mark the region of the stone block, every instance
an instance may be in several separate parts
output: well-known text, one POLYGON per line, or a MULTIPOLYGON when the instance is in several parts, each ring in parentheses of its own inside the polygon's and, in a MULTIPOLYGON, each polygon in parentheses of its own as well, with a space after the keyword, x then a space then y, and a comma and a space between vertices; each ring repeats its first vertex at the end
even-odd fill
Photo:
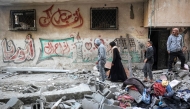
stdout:
POLYGON ((30 107, 28 106, 24 106, 20 109, 32 109, 30 105, 30 107))
POLYGON ((162 72, 165 73, 166 72, 167 74, 168 70, 169 69, 162 69, 162 72))
POLYGON ((82 108, 85 109, 99 109, 100 104, 91 100, 85 99, 85 97, 82 101, 82 108))
POLYGON ((182 82, 177 80, 173 80, 169 83, 172 88, 176 87, 177 86, 182 82))
POLYGON ((103 104, 101 109, 124 109, 118 106, 111 105, 105 104, 103 104))
POLYGON ((7 105, 13 109, 19 109, 24 103, 15 97, 11 98, 6 104, 7 105))
POLYGON ((103 103, 107 104, 112 105, 118 106, 120 102, 120 101, 112 99, 105 99, 103 103))
POLYGON ((181 72, 177 75, 182 78, 188 74, 185 72, 181 72))
POLYGON ((187 75, 183 77, 183 80, 190 80, 190 79, 189 75, 187 75))
POLYGON ((182 72, 189 73, 189 70, 184 70, 180 69, 176 72, 178 73, 182 72))
POLYGON ((97 92, 96 93, 92 93, 94 94, 92 95, 94 100, 97 102, 100 102, 98 103, 102 102, 103 98, 104 100, 104 96, 97 92))
POLYGON ((142 99, 142 96, 138 91, 129 89, 128 91, 129 95, 133 97, 137 103, 140 103, 142 99))

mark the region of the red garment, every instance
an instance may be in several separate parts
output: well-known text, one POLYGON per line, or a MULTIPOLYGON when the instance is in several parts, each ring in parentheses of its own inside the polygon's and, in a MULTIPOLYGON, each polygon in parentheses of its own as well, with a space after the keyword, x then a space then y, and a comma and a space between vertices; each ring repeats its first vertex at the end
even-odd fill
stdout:
POLYGON ((139 90, 134 86, 130 86, 129 89, 137 91, 139 90))
POLYGON ((153 84, 154 94, 157 96, 163 96, 166 91, 166 89, 163 85, 162 87, 162 84, 157 82, 153 84))
POLYGON ((119 106, 123 108, 124 109, 127 107, 131 107, 131 103, 134 101, 134 97, 133 99, 130 95, 125 94, 127 95, 122 95, 118 96, 118 101, 120 101, 120 102, 119 106))

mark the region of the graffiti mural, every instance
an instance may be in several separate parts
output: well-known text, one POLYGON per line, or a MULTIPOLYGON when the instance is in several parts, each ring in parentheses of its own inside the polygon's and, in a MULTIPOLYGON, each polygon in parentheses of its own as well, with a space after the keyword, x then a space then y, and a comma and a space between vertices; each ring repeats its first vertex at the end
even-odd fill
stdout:
POLYGON ((88 50, 90 50, 92 47, 92 43, 90 42, 86 42, 85 44, 85 48, 88 50))
POLYGON ((74 42, 74 38, 72 37, 70 38, 62 39, 52 40, 46 39, 42 39, 40 38, 41 47, 40 52, 40 53, 37 63, 39 63, 44 60, 49 60, 54 59, 51 57, 65 57, 70 58, 74 57, 72 55, 73 53, 71 52, 71 48, 68 44, 68 42, 74 42))
POLYGON ((79 34, 78 32, 76 39, 77 37, 78 42, 75 43, 76 48, 76 52, 77 56, 76 57, 75 62, 83 62, 83 50, 82 52, 83 42, 82 42, 80 37, 79 34))
MULTIPOLYGON (((141 55, 137 50, 135 40, 134 38, 129 38, 129 41, 127 41, 127 38, 123 38, 121 35, 120 38, 117 38, 113 41, 117 43, 116 44, 119 48, 120 54, 123 62, 124 61, 128 62, 128 57, 127 53, 128 55, 128 51, 127 48, 128 50, 127 43, 129 43, 130 48, 129 52, 130 51, 129 53, 131 57, 131 62, 136 63, 141 62, 141 55)), ((108 59, 111 60, 113 59, 108 59)))
POLYGON ((31 34, 28 34, 26 37, 25 42, 25 46, 24 48, 18 47, 16 50, 16 47, 13 41, 11 40, 7 41, 6 37, 5 40, 4 38, 1 44, 2 45, 3 61, 4 62, 6 63, 7 62, 21 63, 26 61, 26 60, 30 61, 28 60, 33 60, 35 56, 35 53, 34 42, 31 34))
POLYGON ((60 9, 58 7, 57 11, 53 12, 52 11, 54 5, 53 5, 47 9, 42 12, 44 12, 46 16, 43 16, 39 18, 39 22, 40 26, 45 27, 49 26, 51 24, 56 27, 59 28, 64 28, 70 26, 72 26, 72 28, 77 28, 82 26, 83 24, 83 19, 80 13, 80 9, 78 8, 73 14, 72 12, 68 10, 60 9))
MULTIPOLYGON (((54 56, 55 57, 61 57, 65 58, 70 59, 71 62, 76 63, 95 63, 98 59, 97 57, 98 51, 94 44, 94 40, 97 38, 81 38, 81 35, 80 37, 79 32, 74 32, 69 35, 71 36, 65 39, 56 39, 52 40, 48 39, 40 39, 41 46, 39 58, 37 63, 40 63, 41 61, 48 60, 52 60, 54 56)), ((141 45, 137 46, 139 42, 133 38, 131 38, 127 39, 126 37, 122 37, 113 39, 105 39, 100 37, 102 36, 97 36, 101 41, 104 45, 106 49, 107 59, 107 61, 112 61, 112 52, 111 48, 109 44, 111 41, 115 41, 119 49, 121 56, 123 62, 126 63, 130 60, 131 62, 136 63, 141 62, 141 52, 137 50, 142 49, 142 47, 140 47, 145 45, 141 45), (128 44, 130 46, 130 50, 127 49, 128 47, 127 48, 128 44), (131 56, 129 59, 128 54, 132 55, 131 56)))

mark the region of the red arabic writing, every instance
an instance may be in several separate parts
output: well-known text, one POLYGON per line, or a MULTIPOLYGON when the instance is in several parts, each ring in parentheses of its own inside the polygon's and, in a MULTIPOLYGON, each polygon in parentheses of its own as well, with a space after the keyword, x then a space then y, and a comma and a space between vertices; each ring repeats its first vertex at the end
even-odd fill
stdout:
POLYGON ((59 42, 53 44, 53 42, 48 42, 46 46, 44 46, 44 52, 49 55, 55 54, 60 55, 64 55, 62 54, 69 53, 70 52, 70 48, 67 43, 68 42, 61 42, 63 43, 59 42))
POLYGON ((73 28, 77 28, 82 26, 83 24, 83 19, 80 13, 79 7, 73 14, 68 10, 62 10, 58 8, 58 10, 56 12, 52 13, 52 9, 54 5, 51 6, 51 7, 46 10, 42 11, 45 13, 46 13, 46 17, 42 16, 44 17, 40 17, 39 22, 40 26, 45 27, 49 26, 50 23, 56 27, 61 28, 67 27, 73 25, 74 25, 73 28))

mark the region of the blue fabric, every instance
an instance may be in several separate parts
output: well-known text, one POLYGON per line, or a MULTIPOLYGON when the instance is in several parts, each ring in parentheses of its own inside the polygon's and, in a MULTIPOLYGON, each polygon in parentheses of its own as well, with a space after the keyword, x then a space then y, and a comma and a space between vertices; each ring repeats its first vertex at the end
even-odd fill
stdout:
POLYGON ((146 92, 146 88, 145 88, 142 95, 142 101, 147 104, 150 104, 150 94, 146 92))

